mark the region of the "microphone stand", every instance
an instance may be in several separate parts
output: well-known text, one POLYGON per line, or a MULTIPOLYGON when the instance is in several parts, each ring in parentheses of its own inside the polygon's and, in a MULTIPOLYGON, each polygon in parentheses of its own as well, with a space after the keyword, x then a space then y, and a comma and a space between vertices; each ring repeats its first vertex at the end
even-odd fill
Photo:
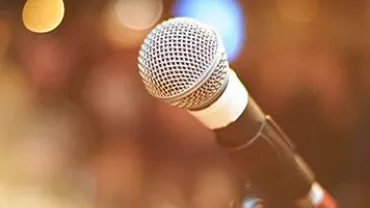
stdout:
POLYGON ((337 208, 336 203, 330 195, 315 181, 315 177, 310 168, 300 156, 295 153, 295 147, 291 141, 273 120, 270 116, 266 115, 258 118, 259 125, 255 120, 251 119, 251 112, 253 112, 253 104, 257 106, 252 99, 249 104, 251 108, 250 112, 246 112, 238 119, 242 120, 236 122, 228 128, 217 130, 217 140, 220 145, 228 150, 229 155, 234 163, 242 180, 243 184, 249 183, 254 193, 265 201, 266 207, 289 208, 337 208), (256 135, 250 137, 250 131, 246 127, 253 125, 259 127, 256 135), (239 139, 247 138, 252 138, 242 141, 232 141, 234 136, 239 139))

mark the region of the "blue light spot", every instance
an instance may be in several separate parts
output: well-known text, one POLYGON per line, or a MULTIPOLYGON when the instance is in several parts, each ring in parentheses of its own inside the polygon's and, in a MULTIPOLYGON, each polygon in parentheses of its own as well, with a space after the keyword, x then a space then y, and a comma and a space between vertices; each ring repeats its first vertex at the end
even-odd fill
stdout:
POLYGON ((239 54, 246 38, 245 31, 245 26, 243 12, 239 3, 237 0, 178 0, 174 5, 173 10, 174 16, 179 17, 189 17, 193 18, 210 25, 214 27, 220 34, 224 42, 229 61, 233 61, 239 54))

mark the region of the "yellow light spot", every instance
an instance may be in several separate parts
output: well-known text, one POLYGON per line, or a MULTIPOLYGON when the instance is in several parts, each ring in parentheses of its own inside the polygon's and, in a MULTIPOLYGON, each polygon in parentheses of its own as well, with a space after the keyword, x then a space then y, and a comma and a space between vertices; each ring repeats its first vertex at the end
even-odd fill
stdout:
POLYGON ((32 32, 41 33, 46 33, 51 31, 55 29, 59 26, 63 19, 65 13, 65 9, 63 0, 28 0, 25 4, 23 11, 23 22, 26 28, 32 32))

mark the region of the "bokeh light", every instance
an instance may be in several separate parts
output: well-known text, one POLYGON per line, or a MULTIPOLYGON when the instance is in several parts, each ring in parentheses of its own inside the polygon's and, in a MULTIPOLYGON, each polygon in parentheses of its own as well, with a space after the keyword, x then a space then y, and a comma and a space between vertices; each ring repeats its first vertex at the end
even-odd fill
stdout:
POLYGON ((139 45, 148 32, 148 31, 154 24, 158 22, 162 15, 163 9, 163 5, 162 0, 140 0, 136 1, 126 0, 116 0, 108 6, 103 16, 102 20, 102 24, 105 32, 105 36, 109 43, 113 44, 113 47, 124 48, 130 48, 139 45))
POLYGON ((229 62, 237 58, 246 40, 246 35, 245 28, 246 22, 240 3, 236 0, 201 0, 203 1, 195 0, 177 0, 173 7, 174 16, 181 16, 194 18, 212 26, 219 32, 223 39, 229 62))
POLYGON ((163 11, 163 5, 162 0, 134 0, 136 1, 128 0, 118 0, 115 7, 115 11, 117 14, 118 20, 122 22, 122 24, 129 28, 136 30, 144 30, 149 28, 157 22, 161 16, 163 11))
POLYGON ((36 33, 45 33, 50 32, 58 27, 61 23, 64 17, 65 9, 63 0, 28 0, 25 4, 23 10, 23 22, 25 27, 29 30, 36 33))

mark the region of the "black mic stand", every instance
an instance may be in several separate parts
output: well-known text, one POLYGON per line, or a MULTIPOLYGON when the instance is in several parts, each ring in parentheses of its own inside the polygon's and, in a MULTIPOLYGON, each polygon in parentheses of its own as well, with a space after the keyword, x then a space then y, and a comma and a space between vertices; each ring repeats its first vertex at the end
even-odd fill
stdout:
POLYGON ((249 181, 252 187, 253 191, 265 201, 267 207, 286 208, 294 207, 301 208, 336 208, 336 202, 315 182, 315 178, 309 167, 299 155, 295 153, 295 148, 292 142, 272 119, 270 116, 263 114, 253 99, 250 99, 246 110, 237 121, 228 127, 216 130, 218 144, 227 149, 232 160, 235 164, 242 181, 244 185, 249 181), (232 137, 239 138, 234 141, 232 137), (254 133, 251 137, 251 132, 254 133))

